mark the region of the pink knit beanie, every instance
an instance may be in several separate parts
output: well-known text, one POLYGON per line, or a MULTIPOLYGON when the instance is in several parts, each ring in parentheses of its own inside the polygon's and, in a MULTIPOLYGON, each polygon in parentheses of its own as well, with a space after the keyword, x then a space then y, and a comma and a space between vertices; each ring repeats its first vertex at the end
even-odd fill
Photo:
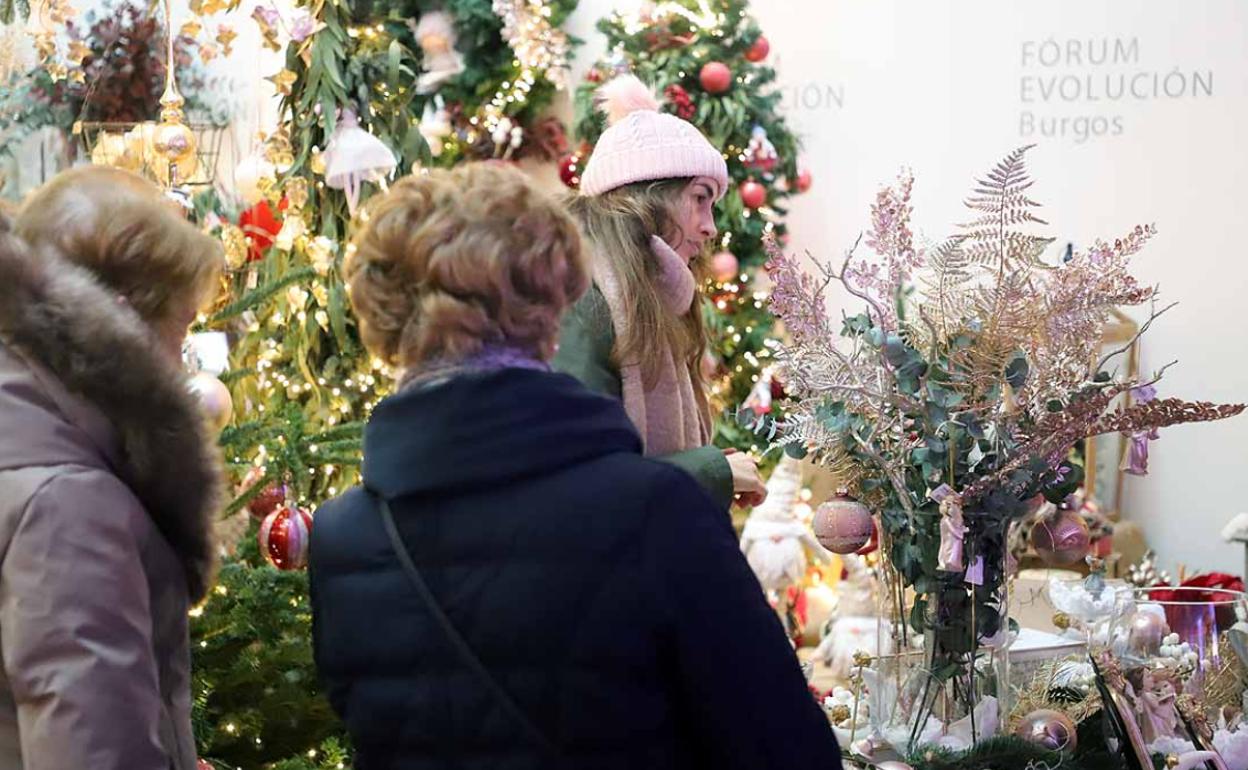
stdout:
POLYGON ((728 174, 725 159, 691 123, 676 116, 659 112, 659 103, 653 93, 635 76, 629 74, 617 77, 599 90, 600 108, 606 113, 609 126, 599 139, 581 176, 580 190, 584 195, 594 196, 633 182, 684 177, 710 177, 718 183, 716 198, 721 198, 727 190, 728 174))

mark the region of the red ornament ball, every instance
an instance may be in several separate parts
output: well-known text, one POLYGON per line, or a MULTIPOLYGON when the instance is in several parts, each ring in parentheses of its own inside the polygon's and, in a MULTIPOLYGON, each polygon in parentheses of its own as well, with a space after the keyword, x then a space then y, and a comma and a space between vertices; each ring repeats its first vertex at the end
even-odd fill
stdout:
POLYGON ((1034 549, 1043 562, 1050 566, 1070 566, 1083 560, 1091 547, 1089 527, 1083 517, 1076 512, 1067 508, 1063 508, 1037 522, 1031 532, 1031 542, 1034 549))
POLYGON ((808 170, 804 169, 799 172, 796 181, 796 188, 801 194, 809 191, 813 183, 812 173, 808 170))
POLYGON ((726 64, 716 61, 705 64, 700 72, 699 80, 704 90, 712 94, 724 94, 731 88, 732 78, 732 73, 726 64))
POLYGON ((843 554, 853 553, 864 547, 870 540, 874 531, 874 523, 870 512, 865 506, 842 491, 818 507, 813 518, 812 526, 817 539, 823 546, 834 553, 843 554))
POLYGON ((765 59, 769 53, 770 49, 770 44, 767 38, 760 34, 759 36, 746 52, 745 57, 748 61, 756 63, 765 59))
POLYGON ((271 564, 281 570, 296 570, 306 567, 312 523, 312 516, 305 510, 296 506, 284 505, 268 515, 261 524, 258 534, 258 540, 261 549, 271 564))
POLYGON ((247 503, 247 507, 252 516, 262 520, 274 512, 277 508, 285 503, 288 495, 288 489, 285 484, 274 482, 269 485, 255 497, 247 503))
POLYGON ((581 171, 581 156, 576 153, 572 153, 561 158, 558 165, 559 176, 562 182, 568 187, 572 189, 578 189, 581 181, 580 173, 581 171))
POLYGON ((749 180, 741 184, 739 191, 740 196, 744 205, 752 209, 758 209, 766 203, 767 195, 767 190, 765 186, 753 180, 749 180))
POLYGON ((711 259, 711 272, 714 279, 719 282, 723 283, 731 281, 739 275, 739 262, 736 256, 728 251, 722 251, 713 255, 711 259))

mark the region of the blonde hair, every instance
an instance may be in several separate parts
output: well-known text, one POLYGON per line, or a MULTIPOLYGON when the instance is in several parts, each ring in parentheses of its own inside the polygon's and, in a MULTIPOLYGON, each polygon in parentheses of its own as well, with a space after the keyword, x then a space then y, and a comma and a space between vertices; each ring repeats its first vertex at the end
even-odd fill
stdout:
POLYGON ((132 173, 108 167, 86 166, 63 172, 32 193, 22 205, 14 220, 14 232, 29 244, 35 254, 55 254, 90 271, 102 283, 123 297, 148 324, 166 320, 179 304, 191 299, 199 305, 209 299, 225 265, 220 243, 188 222, 154 184, 132 173))
MULTIPOLYGON (((697 291, 689 312, 675 318, 664 306, 657 288, 661 269, 651 249, 650 240, 653 235, 682 240, 675 209, 680 196, 691 180, 680 178, 628 184, 594 196, 578 195, 570 200, 569 207, 577 218, 594 257, 609 264, 617 276, 624 296, 630 299, 626 306, 628 335, 616 337, 612 358, 617 367, 628 361, 640 364, 644 385, 652 388, 659 375, 665 351, 671 350, 676 359, 687 364, 698 400, 706 407, 706 390, 701 363, 707 349, 707 339, 702 314, 701 290, 697 291)), ((700 254, 690 266, 700 286, 704 277, 705 257, 700 254)))
POLYGON ((490 343, 511 345, 546 360, 554 354, 562 313, 588 289, 589 275, 576 225, 558 203, 531 185, 522 172, 506 166, 478 163, 406 177, 366 209, 367 224, 354 240, 355 251, 345 266, 345 278, 366 347, 388 363, 410 368, 435 359, 462 360, 490 343))

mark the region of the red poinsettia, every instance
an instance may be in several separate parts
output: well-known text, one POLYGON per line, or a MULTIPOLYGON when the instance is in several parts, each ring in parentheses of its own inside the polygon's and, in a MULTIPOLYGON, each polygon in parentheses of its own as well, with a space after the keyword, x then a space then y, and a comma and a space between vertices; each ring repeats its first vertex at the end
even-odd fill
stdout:
MULTIPOLYGON (((249 261, 258 261, 264 258, 265 253, 272 245, 282 225, 282 218, 277 215, 267 200, 263 200, 241 213, 238 224, 247 239, 249 247, 249 261)), ((284 212, 288 207, 288 202, 284 197, 277 206, 277 212, 284 212)))

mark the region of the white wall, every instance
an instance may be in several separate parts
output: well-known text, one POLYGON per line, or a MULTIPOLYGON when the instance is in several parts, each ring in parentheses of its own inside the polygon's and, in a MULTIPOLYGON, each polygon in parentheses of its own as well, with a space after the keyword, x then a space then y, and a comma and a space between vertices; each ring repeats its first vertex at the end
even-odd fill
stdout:
MULTIPOLYGON (((792 208, 793 247, 835 258, 868 223, 868 208, 878 186, 907 164, 916 172, 915 217, 918 229, 937 239, 965 215, 960 204, 972 181, 1017 145, 1038 142, 1029 164, 1054 237, 1084 245, 1097 236, 1112 239, 1139 223, 1155 222, 1161 233, 1136 260, 1136 274, 1144 283, 1162 285, 1164 299, 1182 302, 1149 331, 1142 350, 1144 369, 1178 358, 1162 385, 1162 394, 1217 401, 1248 400, 1248 259, 1240 233, 1248 156, 1241 147, 1248 121, 1248 72, 1243 51, 1248 38, 1248 5, 1239 0, 1043 0, 1029 2, 982 0, 759 0, 754 9, 771 41, 791 121, 805 139, 804 164, 813 171, 815 187, 792 208), (1025 133, 1025 112, 1039 119, 1068 118, 1065 137, 1025 133), (1126 74, 1127 95, 1114 101, 1105 96, 1104 76, 1126 74), (1082 138, 1075 133, 1079 117, 1104 134, 1082 138), (1109 44, 1105 64, 1089 64, 1088 41, 1100 61, 1102 40, 1109 44), (1098 101, 1073 92, 1091 77, 1098 101), (1146 100, 1130 96, 1131 77, 1143 73, 1134 83, 1146 100), (1060 62, 1053 59, 1050 38, 1061 46, 1060 62), (1153 72, 1162 94, 1153 97, 1153 72)), ((1248 415, 1226 422, 1169 428, 1154 445, 1151 476, 1127 481, 1125 516, 1141 523, 1165 565, 1240 572, 1243 546, 1222 544, 1217 532, 1236 512, 1248 510, 1248 415)), ((583 0, 570 31, 591 41, 581 66, 602 48, 591 22, 613 6, 605 0, 583 0)))

